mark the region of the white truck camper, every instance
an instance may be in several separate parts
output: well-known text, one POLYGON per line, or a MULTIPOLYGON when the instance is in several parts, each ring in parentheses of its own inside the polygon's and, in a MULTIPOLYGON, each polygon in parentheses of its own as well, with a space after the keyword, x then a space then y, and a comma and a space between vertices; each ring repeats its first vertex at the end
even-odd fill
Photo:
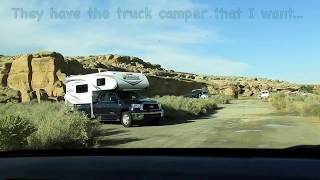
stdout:
POLYGON ((133 121, 139 121, 146 120, 150 121, 154 124, 158 124, 164 113, 159 102, 142 96, 137 93, 137 91, 146 90, 149 86, 149 82, 146 76, 141 73, 106 71, 101 72, 99 69, 99 73, 88 74, 84 75, 74 75, 66 77, 66 93, 64 97, 67 104, 70 104, 78 110, 86 112, 92 118, 97 118, 103 121, 120 121, 126 127, 130 127, 133 123, 133 121))

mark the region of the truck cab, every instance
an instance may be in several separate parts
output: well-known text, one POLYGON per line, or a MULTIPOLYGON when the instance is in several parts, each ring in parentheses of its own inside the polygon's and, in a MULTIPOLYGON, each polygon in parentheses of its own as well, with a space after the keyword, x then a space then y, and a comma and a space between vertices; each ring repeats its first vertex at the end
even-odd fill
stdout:
POLYGON ((137 121, 150 121, 153 125, 157 125, 164 115, 164 112, 162 108, 160 103, 155 100, 150 99, 143 96, 136 92, 130 91, 100 91, 97 97, 93 103, 93 113, 95 117, 102 121, 120 121, 124 127, 131 127, 133 123, 137 121))

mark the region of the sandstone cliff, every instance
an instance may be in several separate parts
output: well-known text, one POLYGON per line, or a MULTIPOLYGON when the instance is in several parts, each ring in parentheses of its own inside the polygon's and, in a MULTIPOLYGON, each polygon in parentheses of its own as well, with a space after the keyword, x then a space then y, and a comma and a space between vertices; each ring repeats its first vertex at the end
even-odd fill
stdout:
POLYGON ((63 67, 65 67, 65 62, 63 57, 60 53, 42 52, 40 53, 24 55, 17 57, 13 60, 8 74, 6 82, 8 87, 19 91, 21 95, 21 102, 27 102, 31 100, 32 97, 37 97, 39 101, 42 96, 55 97, 62 97, 64 94, 64 83, 66 75, 63 73, 64 71, 63 67))
POLYGON ((41 52, 37 53, 18 56, 0 56, 0 75, 1 85, 0 102, 1 100, 1 93, 7 103, 9 96, 5 96, 6 92, 11 88, 14 99, 19 96, 21 102, 27 102, 34 98, 38 98, 38 102, 42 99, 62 99, 65 89, 65 77, 69 75, 90 73, 97 72, 99 68, 118 71, 124 71, 141 72, 147 75, 151 86, 145 93, 150 96, 157 95, 183 95, 188 93, 193 89, 207 87, 211 94, 223 94, 234 97, 243 96, 255 96, 259 94, 261 90, 280 91, 294 91, 299 90, 302 86, 282 81, 277 81, 265 79, 237 77, 224 77, 204 76, 195 74, 176 72, 172 70, 166 70, 159 65, 146 62, 136 57, 113 55, 64 57, 60 54, 55 52, 41 52))

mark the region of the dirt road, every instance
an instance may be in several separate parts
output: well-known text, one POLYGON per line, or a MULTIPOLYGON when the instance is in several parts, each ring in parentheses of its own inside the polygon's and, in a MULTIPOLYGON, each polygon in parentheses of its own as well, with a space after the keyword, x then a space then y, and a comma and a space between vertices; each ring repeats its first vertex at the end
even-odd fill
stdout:
POLYGON ((236 100, 231 104, 219 106, 222 107, 217 113, 205 118, 194 120, 166 121, 159 126, 141 126, 130 128, 125 128, 118 124, 105 124, 103 128, 103 135, 100 139, 100 143, 99 147, 136 148, 151 148, 155 147, 160 148, 176 148, 174 147, 187 148, 206 147, 215 148, 223 147, 230 148, 234 147, 247 148, 282 148, 302 144, 320 144, 320 120, 315 118, 309 118, 277 113, 268 102, 263 102, 256 100, 236 100))

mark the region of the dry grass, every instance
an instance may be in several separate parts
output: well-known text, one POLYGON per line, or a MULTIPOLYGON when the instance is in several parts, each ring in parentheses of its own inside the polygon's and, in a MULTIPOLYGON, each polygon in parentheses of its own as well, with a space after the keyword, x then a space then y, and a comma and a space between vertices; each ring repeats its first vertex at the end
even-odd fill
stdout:
POLYGON ((157 100, 160 101, 165 112, 165 117, 171 119, 175 119, 185 117, 199 116, 211 113, 218 108, 217 104, 222 104, 229 103, 230 98, 228 98, 224 96, 216 96, 206 99, 200 99, 190 98, 179 96, 164 96, 162 97, 156 97, 157 100))
POLYGON ((304 96, 299 96, 291 97, 286 94, 281 93, 277 93, 272 96, 272 105, 279 110, 284 112, 293 113, 304 116, 310 116, 319 117, 320 119, 320 96, 318 95, 304 96))
MULTIPOLYGON (((89 120, 86 115, 80 112, 73 112, 62 103, 56 103, 46 102, 41 104, 33 103, 18 103, 20 104, 9 103, 0 105, 0 114, 4 117, 15 117, 9 119, 7 123, 9 127, 11 123, 15 125, 17 117, 22 117, 25 122, 26 122, 36 129, 32 134, 24 133, 18 137, 27 139, 27 143, 23 148, 36 149, 49 149, 72 148, 77 148, 89 146, 94 140, 98 133, 99 127, 100 124, 96 121, 89 120)), ((10 136, 15 135, 13 130, 13 133, 7 135, 10 136)), ((15 130, 19 132, 19 129, 15 130)), ((1 131, 0 134, 4 134, 1 131)))

